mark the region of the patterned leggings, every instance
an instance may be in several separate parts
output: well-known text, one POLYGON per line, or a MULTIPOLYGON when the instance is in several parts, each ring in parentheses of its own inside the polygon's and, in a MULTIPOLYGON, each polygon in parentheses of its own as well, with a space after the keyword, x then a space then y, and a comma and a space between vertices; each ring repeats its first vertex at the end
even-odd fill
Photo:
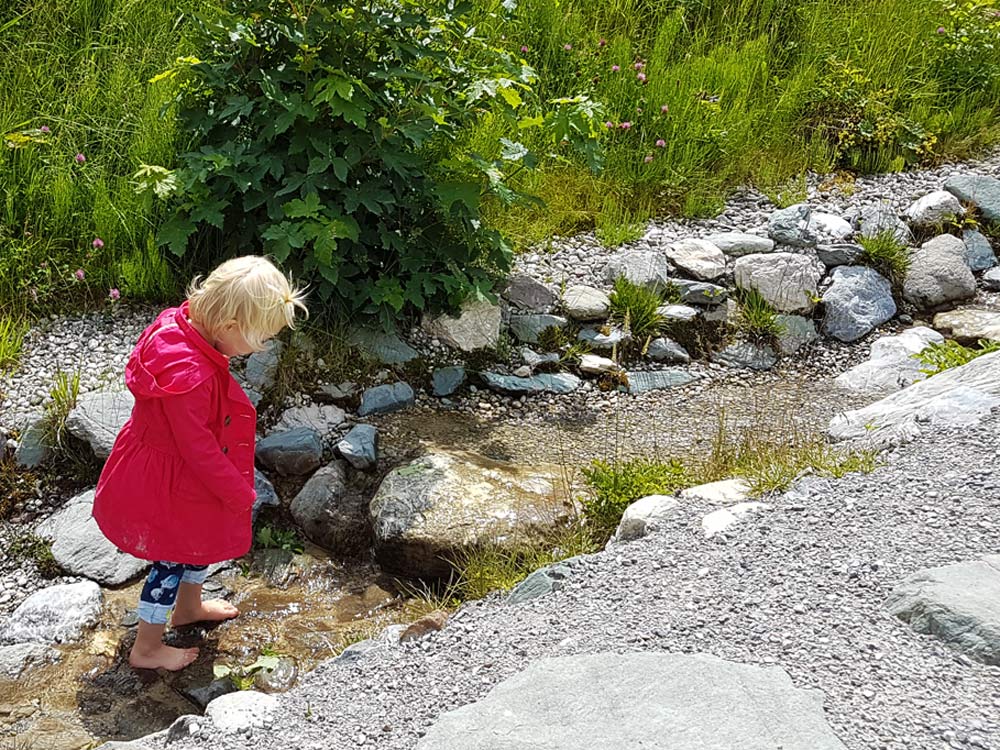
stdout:
POLYGON ((141 592, 138 615, 142 621, 152 624, 166 624, 172 609, 181 583, 203 584, 208 574, 208 566, 199 566, 165 562, 155 562, 141 592))

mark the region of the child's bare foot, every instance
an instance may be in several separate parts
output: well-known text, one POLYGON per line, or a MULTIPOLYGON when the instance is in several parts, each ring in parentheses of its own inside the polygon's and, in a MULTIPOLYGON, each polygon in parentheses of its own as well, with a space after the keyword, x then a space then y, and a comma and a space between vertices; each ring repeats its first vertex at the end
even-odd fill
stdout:
POLYGON ((223 600, 210 600, 201 602, 195 608, 182 610, 175 607, 171 620, 172 627, 178 627, 197 622, 218 622, 234 618, 239 615, 239 610, 233 605, 223 600))
POLYGON ((181 649, 160 644, 150 650, 141 650, 133 648, 129 656, 129 666, 140 669, 165 669, 169 671, 178 671, 189 665, 197 659, 199 652, 199 648, 189 648, 181 649))

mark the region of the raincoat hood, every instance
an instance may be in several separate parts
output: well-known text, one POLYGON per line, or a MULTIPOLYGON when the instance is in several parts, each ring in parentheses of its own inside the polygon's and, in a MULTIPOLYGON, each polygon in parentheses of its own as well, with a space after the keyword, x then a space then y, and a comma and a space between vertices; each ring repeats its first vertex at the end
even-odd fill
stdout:
POLYGON ((161 398, 188 393, 218 373, 219 369, 228 371, 230 361, 206 341, 187 319, 188 305, 187 301, 179 307, 165 310, 139 339, 126 367, 125 379, 127 387, 137 399, 161 398))

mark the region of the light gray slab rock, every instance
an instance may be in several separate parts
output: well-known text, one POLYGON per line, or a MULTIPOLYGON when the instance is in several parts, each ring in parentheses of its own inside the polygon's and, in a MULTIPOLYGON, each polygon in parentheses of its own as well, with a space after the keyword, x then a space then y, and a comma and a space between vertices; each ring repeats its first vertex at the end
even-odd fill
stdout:
POLYGON ((715 280, 724 274, 726 270, 726 257, 720 249, 708 240, 693 238, 686 238, 667 245, 664 251, 670 261, 682 272, 696 279, 707 281, 715 280))
POLYGON ((488 301, 468 301, 462 307, 457 317, 445 315, 434 318, 425 318, 424 327, 427 332, 443 341, 450 346, 461 351, 469 352, 481 349, 495 349, 499 340, 502 315, 500 307, 488 301))
POLYGON ((675 321, 688 322, 694 319, 698 316, 699 312, 696 308, 686 305, 676 304, 668 304, 658 307, 656 312, 668 321, 675 321))
POLYGON ((620 278, 624 278, 636 285, 648 288, 665 288, 670 278, 671 267, 665 254, 659 251, 650 251, 634 250, 612 258, 605 267, 604 277, 607 282, 612 283, 620 278))
POLYGON ((781 252, 762 255, 747 255, 736 260, 734 268, 735 283, 742 289, 756 289, 767 302, 780 312, 796 313, 801 312, 808 313, 815 307, 818 284, 825 271, 821 263, 807 255, 781 252))
POLYGON ((206 706, 205 715, 210 718, 216 730, 224 734, 234 734, 243 732, 248 729, 264 727, 272 721, 280 705, 278 699, 271 695, 251 690, 230 693, 214 699, 206 706))
POLYGON ((814 320, 796 315, 778 314, 775 319, 781 330, 777 337, 779 351, 786 356, 790 356, 803 347, 816 341, 819 337, 814 320))
POLYGON ((563 296, 563 309, 568 317, 574 320, 582 321, 601 320, 606 318, 610 309, 610 299, 608 294, 601 290, 593 287, 582 285, 573 285, 566 289, 563 296))
POLYGON ((613 360, 595 355, 591 354, 581 355, 579 367, 580 371, 584 373, 598 375, 617 372, 622 368, 613 360))
POLYGON ((680 490, 679 497, 686 500, 693 499, 714 504, 737 504, 746 502, 750 495, 750 485, 743 479, 735 478, 708 483, 680 490))
POLYGON ((685 385, 697 379, 695 375, 682 369, 676 368, 669 368, 664 370, 650 371, 633 371, 627 373, 628 383, 628 393, 636 395, 655 390, 661 390, 685 385))
POLYGON ((652 340, 649 344, 646 351, 646 355, 649 359, 666 364, 686 364, 690 362, 690 355, 681 345, 671 339, 664 337, 659 337, 652 340))
POLYGON ((807 229, 817 237, 817 242, 842 242, 853 236, 854 230, 851 224, 841 217, 834 214, 817 211, 812 211, 809 217, 807 229))
POLYGON ((981 232, 970 229, 963 230, 962 238, 966 251, 966 263, 973 272, 985 271, 997 265, 997 258, 989 241, 981 232))
POLYGON ((35 592, 19 605, 10 616, 5 627, 0 630, 0 642, 17 643, 31 642, 48 644, 73 642, 81 637, 83 629, 96 623, 103 599, 100 587, 91 580, 77 583, 55 585, 35 592))
POLYGON ((924 366, 914 357, 932 343, 939 344, 944 342, 944 337, 937 331, 924 327, 913 327, 896 336, 883 336, 872 343, 869 359, 844 372, 835 379, 836 386, 861 393, 880 396, 894 392, 926 377, 921 371, 924 366))
POLYGON ((302 427, 310 428, 322 435, 326 435, 344 423, 346 416, 345 410, 333 404, 321 405, 312 404, 305 406, 293 407, 283 412, 271 433, 291 430, 302 427))
POLYGON ((522 377, 502 375, 494 373, 483 373, 482 376, 487 386, 502 393, 521 394, 555 393, 559 394, 572 392, 578 388, 582 382, 580 378, 570 373, 541 374, 528 377, 522 377))
POLYGON ((992 665, 1000 665, 1000 555, 992 555, 976 561, 958 563, 924 570, 907 578, 894 588, 886 604, 890 612, 909 624, 917 632, 933 635, 981 662, 992 665))
POLYGON ((711 235, 705 238, 721 250, 726 256, 735 257, 751 254, 768 253, 774 251, 775 243, 771 238, 740 232, 724 232, 711 235))
POLYGON ((45 644, 28 642, 5 646, 0 646, 0 679, 17 680, 23 673, 39 667, 59 661, 61 657, 60 652, 45 644))
POLYGON ((772 348, 768 345, 745 341, 732 344, 720 351, 712 354, 712 361, 732 368, 744 368, 762 371, 772 369, 777 362, 777 358, 772 348))
POLYGON ((921 309, 932 308, 972 298, 976 292, 975 278, 966 262, 966 250, 963 241, 951 235, 944 234, 927 241, 911 255, 910 264, 903 285, 903 295, 906 300, 921 309))
POLYGON ((417 750, 622 750, 626 748, 691 750, 846 750, 826 722, 822 709, 823 697, 819 691, 796 689, 785 670, 724 661, 713 656, 634 652, 622 654, 598 654, 539 659, 522 672, 497 685, 485 698, 442 715, 417 744, 417 750))
POLYGON ((768 222, 768 231, 769 237, 778 243, 804 248, 814 246, 820 238, 810 226, 810 217, 812 212, 807 204, 797 204, 792 206, 774 211, 770 216, 768 222))
POLYGON ((120 391, 95 391, 81 394, 77 400, 77 404, 67 417, 66 426, 70 433, 90 445, 98 459, 106 460, 110 454, 117 436, 119 432, 129 418, 134 404, 134 398, 128 390, 120 391))
POLYGON ((937 314, 933 317, 934 328, 963 343, 969 344, 974 343, 981 339, 1000 341, 1000 312, 985 309, 973 308, 965 308, 937 314))
POLYGON ((380 363, 389 365, 402 364, 418 358, 420 353, 407 343, 394 331, 387 332, 380 328, 366 326, 353 330, 349 336, 350 343, 380 363))
POLYGON ((609 350, 622 344, 623 342, 631 340, 631 335, 627 332, 617 327, 612 327, 607 334, 596 329, 590 328, 586 328, 581 330, 578 335, 578 340, 582 341, 589 345, 591 348, 601 350, 609 350))
POLYGON ((677 498, 670 496, 658 495, 650 495, 634 502, 628 506, 622 516, 614 536, 615 542, 625 542, 634 541, 656 531, 664 520, 675 515, 680 504, 677 498))
POLYGON ((71 574, 85 577, 108 586, 119 585, 137 576, 149 566, 148 562, 119 551, 102 533, 92 515, 95 490, 89 490, 70 499, 66 505, 37 527, 35 532, 39 537, 52 541, 52 554, 57 563, 71 574))
POLYGON ((529 312, 535 312, 540 313, 547 312, 557 303, 557 298, 553 291, 539 281, 526 274, 516 274, 509 279, 506 289, 503 294, 504 298, 517 308, 529 312))
POLYGON ((525 314, 523 315, 512 315, 510 319, 510 329, 518 341, 525 343, 537 343, 540 335, 544 331, 550 328, 564 329, 568 324, 568 320, 560 316, 548 314, 525 314))
POLYGON ((741 519, 750 514, 768 509, 768 505, 758 502, 746 502, 713 511, 702 518, 701 524, 706 538, 711 538, 717 535, 728 531, 738 524, 741 519))
POLYGON ((875 328, 891 319, 897 311, 890 282, 870 267, 837 267, 832 274, 833 283, 823 296, 823 306, 824 312, 823 329, 826 334, 841 341, 852 342, 865 336, 875 328))
POLYGON ((818 259, 828 268, 845 265, 853 265, 865 254, 864 246, 854 243, 818 244, 816 248, 818 259))
POLYGON ((945 182, 945 189, 961 200, 974 205, 978 207, 984 219, 994 222, 1000 222, 1000 180, 991 176, 975 174, 953 176, 945 182))
POLYGON ((865 206, 861 211, 858 218, 858 235, 865 237, 874 237, 882 234, 889 233, 898 241, 904 243, 911 242, 912 236, 909 228, 898 216, 890 204, 882 203, 883 204, 865 206))

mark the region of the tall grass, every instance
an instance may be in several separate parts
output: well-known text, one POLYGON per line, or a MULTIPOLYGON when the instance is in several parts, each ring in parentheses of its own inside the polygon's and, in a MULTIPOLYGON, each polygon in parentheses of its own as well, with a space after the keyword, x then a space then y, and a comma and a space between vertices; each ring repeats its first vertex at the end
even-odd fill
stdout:
MULTIPOLYGON (((944 67, 937 29, 950 23, 941 3, 908 0, 712 0, 641 2, 637 0, 521 0, 511 20, 502 21, 501 0, 484 1, 481 27, 499 44, 522 56, 539 72, 541 92, 547 99, 584 92, 606 104, 608 169, 598 179, 556 157, 540 174, 524 178, 548 204, 495 214, 495 221, 522 242, 536 241, 555 227, 562 233, 596 226, 604 237, 618 237, 614 227, 629 227, 655 213, 670 210, 701 216, 718 210, 728 188, 748 181, 775 195, 806 169, 828 171, 838 163, 861 170, 897 169, 914 160, 905 143, 923 138, 904 131, 912 124, 938 138, 931 158, 952 155, 965 156, 999 139, 1000 85, 959 90, 937 76, 944 67), (891 131, 883 142, 839 154, 830 138, 850 115, 865 107, 880 112, 891 131), (836 74, 845 68, 856 71, 856 89, 845 90, 836 74), (817 102, 817 91, 832 90, 833 102, 817 102), (826 112, 829 122, 816 123, 826 112)), ((977 57, 983 66, 1000 64, 1000 44, 977 57)), ((486 132, 469 134, 468 143, 483 150, 486 132)))

